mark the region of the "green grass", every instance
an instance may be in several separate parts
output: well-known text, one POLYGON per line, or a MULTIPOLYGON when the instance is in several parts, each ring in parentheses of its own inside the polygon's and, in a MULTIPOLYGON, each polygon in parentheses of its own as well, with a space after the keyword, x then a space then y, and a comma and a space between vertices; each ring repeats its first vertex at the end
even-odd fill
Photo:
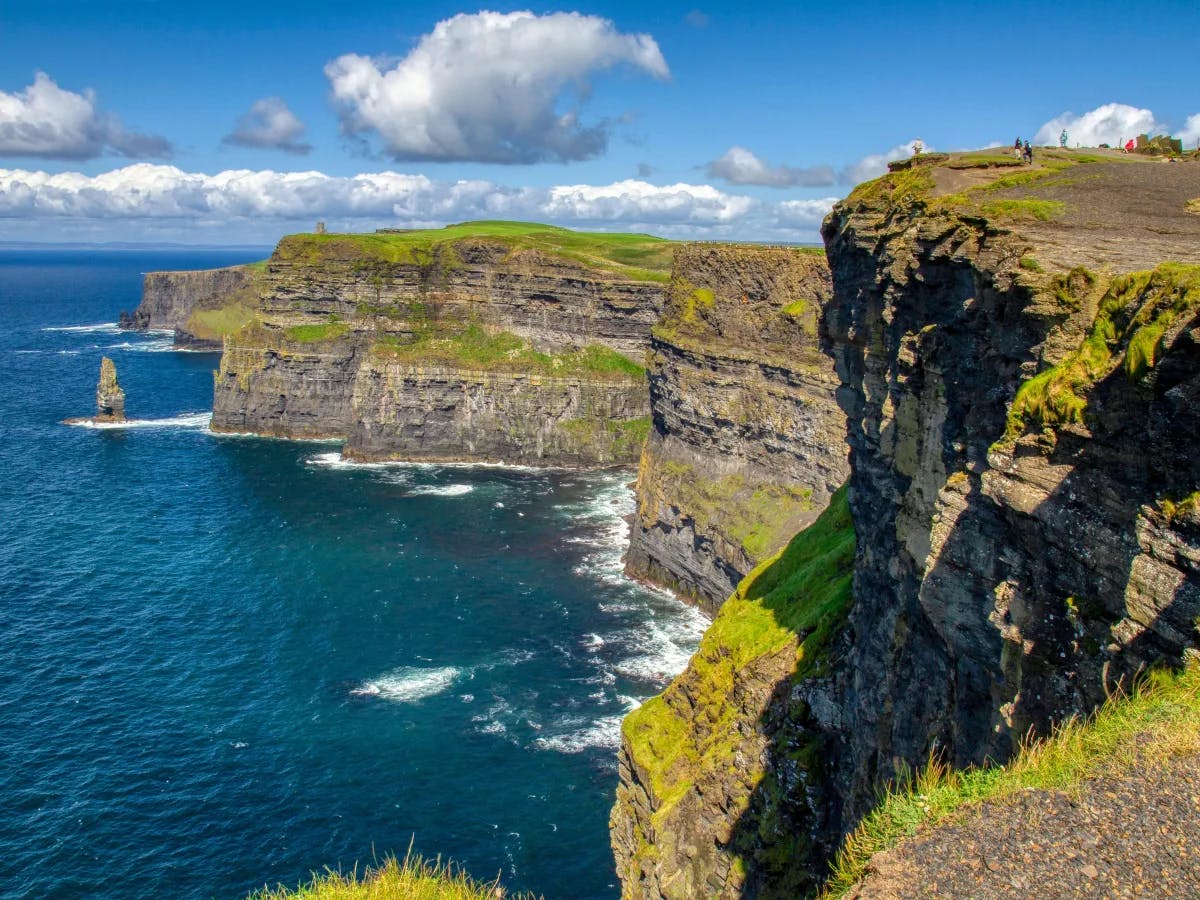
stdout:
POLYGON ((293 889, 280 886, 274 889, 266 888, 250 895, 250 900, 497 900, 507 897, 518 900, 529 895, 507 894, 497 880, 486 883, 475 881, 452 865, 440 861, 428 862, 410 852, 403 860, 388 856, 378 867, 366 869, 361 875, 354 871, 348 874, 328 871, 293 889))
MULTIPOLYGON (((667 459, 654 471, 649 471, 645 477, 662 481, 661 493, 668 497, 694 521, 697 533, 710 535, 717 530, 733 543, 739 544, 752 562, 757 562, 780 548, 795 531, 798 517, 813 509, 812 490, 807 488, 750 482, 741 474, 735 473, 715 478, 701 477, 690 464, 667 459)), ((645 491, 647 501, 659 491, 645 491)))
POLYGON ((1047 222, 1065 212, 1065 205, 1058 201, 1033 198, 992 198, 996 192, 1017 188, 1045 186, 1066 182, 1064 178, 1051 178, 1075 167, 1097 162, 1113 162, 1116 158, 1065 150, 1038 150, 1034 167, 1024 167, 1013 157, 999 149, 946 156, 939 154, 856 187, 845 202, 882 203, 890 211, 914 206, 934 211, 948 211, 982 215, 1002 219, 1031 219, 1047 222), (936 183, 932 173, 932 168, 961 169, 1008 169, 1021 168, 957 193, 934 197, 936 183))
POLYGON ((992 218, 1017 219, 1035 219, 1039 221, 1048 221, 1062 214, 1066 208, 1064 202, 1033 199, 1006 199, 987 201, 979 205, 983 214, 992 218))
POLYGON ((822 896, 829 899, 845 896, 865 874, 872 855, 890 849, 923 826, 932 827, 982 803, 1000 801, 1026 789, 1078 792, 1086 781, 1103 776, 1118 776, 1135 765, 1153 765, 1179 755, 1200 753, 1200 665, 1193 664, 1177 674, 1160 670, 1147 677, 1130 696, 1116 695, 1087 720, 1073 719, 1059 726, 1048 739, 1024 745, 1012 761, 1003 767, 991 766, 955 772, 935 761, 914 777, 888 790, 880 804, 845 841, 822 896))
POLYGON ((417 365, 447 364, 458 367, 495 371, 530 373, 561 377, 583 377, 615 381, 644 379, 646 370, 621 354, 604 346, 593 344, 577 350, 554 354, 537 351, 523 338, 508 332, 491 332, 476 323, 464 326, 433 326, 420 329, 409 342, 394 336, 379 338, 371 350, 381 357, 417 365))
POLYGON ((1054 426, 1066 424, 1085 424, 1089 389, 1121 365, 1129 378, 1137 380, 1156 365, 1166 331, 1182 316, 1200 311, 1200 266, 1166 262, 1152 270, 1132 273, 1114 278, 1100 301, 1094 324, 1079 348, 1062 362, 1020 385, 1010 409, 1004 440, 1013 441, 1033 425, 1054 426))
POLYGON ((255 309, 240 303, 234 303, 219 309, 203 310, 197 309, 192 312, 185 325, 185 330, 199 338, 207 340, 219 340, 225 336, 234 333, 255 320, 257 314, 255 309))
POLYGON ((675 243, 645 234, 579 232, 542 224, 500 221, 477 221, 436 229, 367 234, 298 234, 285 237, 275 251, 279 259, 313 264, 343 262, 355 264, 431 265, 440 258, 444 265, 456 265, 453 255, 447 260, 445 251, 463 240, 482 239, 502 244, 511 251, 536 250, 633 280, 663 282, 668 281, 675 243))
POLYGON ((286 336, 293 341, 306 344, 317 343, 335 340, 348 332, 349 326, 341 322, 331 321, 323 323, 297 325, 285 329, 286 336))
POLYGON ((636 763, 647 773, 658 804, 656 819, 664 818, 704 771, 723 771, 732 764, 740 733, 735 729, 736 710, 729 700, 738 674, 756 659, 779 653, 795 642, 792 677, 798 679, 820 672, 825 664, 824 652, 831 637, 842 627, 850 605, 855 539, 844 487, 832 496, 829 506, 812 525, 794 537, 788 545, 749 574, 720 609, 687 669, 663 694, 650 700, 624 718, 623 732, 636 763), (687 690, 687 700, 677 705, 677 692, 687 690), (692 728, 692 721, 704 727, 692 728))

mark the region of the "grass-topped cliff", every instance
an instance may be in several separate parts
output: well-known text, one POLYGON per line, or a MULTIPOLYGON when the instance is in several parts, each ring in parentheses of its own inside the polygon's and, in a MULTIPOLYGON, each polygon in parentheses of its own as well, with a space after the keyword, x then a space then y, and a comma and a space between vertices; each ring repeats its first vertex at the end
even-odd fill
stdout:
POLYGON ((803 721, 803 710, 788 701, 792 689, 828 670, 830 645, 843 627, 850 604, 855 540, 844 489, 834 494, 824 514, 780 551, 752 572, 720 609, 686 670, 662 693, 627 716, 622 727, 622 780, 613 814, 613 839, 619 875, 631 895, 682 897, 735 894, 745 888, 749 873, 761 889, 764 874, 796 895, 812 885, 794 861, 806 854, 810 830, 797 824, 795 804, 787 795, 797 781, 819 783, 822 766, 820 736, 799 737, 803 726, 786 741, 777 741, 767 724, 780 718, 803 721), (736 823, 744 816, 759 823, 748 831, 736 823))
POLYGON ((367 234, 297 234, 282 238, 274 256, 282 261, 309 263, 350 262, 364 265, 379 263, 406 265, 428 263, 437 257, 448 269, 463 264, 452 251, 459 243, 483 241, 504 246, 512 254, 532 250, 544 255, 632 279, 665 282, 669 276, 674 242, 645 234, 582 232, 543 224, 505 221, 473 221, 435 229, 391 230, 367 234))

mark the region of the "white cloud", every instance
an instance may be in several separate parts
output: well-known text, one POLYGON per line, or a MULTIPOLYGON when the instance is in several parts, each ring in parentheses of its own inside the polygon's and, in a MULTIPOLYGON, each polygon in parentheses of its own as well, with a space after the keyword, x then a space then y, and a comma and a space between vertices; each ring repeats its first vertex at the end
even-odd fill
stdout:
POLYGON ((668 186, 656 186, 640 180, 627 180, 604 186, 578 185, 552 187, 543 209, 550 218, 588 222, 611 222, 632 221, 670 223, 715 224, 741 219, 755 207, 756 202, 751 198, 726 194, 709 185, 676 184, 668 186))
POLYGON ((809 186, 828 186, 836 183, 837 177, 832 167, 825 165, 808 168, 799 168, 783 165, 771 167, 748 149, 734 145, 723 156, 705 165, 709 177, 718 178, 737 185, 760 185, 774 187, 809 186))
POLYGON ((126 131, 116 115, 97 110, 95 93, 89 89, 80 94, 62 89, 45 73, 37 72, 33 83, 22 91, 13 93, 0 92, 0 156, 19 156, 58 159, 85 160, 108 154, 135 158, 140 157, 165 158, 171 155, 171 144, 163 138, 126 131))
POLYGON ((127 236, 181 235, 219 233, 223 240, 252 234, 266 238, 321 219, 345 230, 367 230, 385 225, 419 227, 480 218, 502 218, 552 222, 575 227, 647 231, 675 237, 809 242, 835 198, 769 203, 697 184, 654 185, 642 180, 627 180, 605 185, 573 184, 546 188, 502 186, 488 181, 435 181, 423 175, 380 172, 337 178, 317 171, 286 173, 267 170, 230 170, 211 175, 184 171, 174 166, 139 163, 98 175, 0 169, 0 233, 26 236, 40 232, 56 237, 101 226, 127 236))
POLYGON ((247 113, 239 117, 233 131, 223 139, 224 143, 246 147, 276 149, 299 155, 308 154, 313 147, 304 141, 305 125, 292 112, 283 100, 277 97, 268 97, 254 102, 247 113))
POLYGON ((1165 125, 1157 121, 1150 110, 1117 103, 1108 103, 1079 116, 1067 111, 1043 124, 1033 139, 1034 144, 1058 144, 1061 131, 1067 129, 1069 146, 1095 147, 1101 143, 1105 143, 1116 146, 1141 133, 1153 135, 1170 131, 1165 125))
POLYGON ((783 201, 775 206, 775 220, 777 225, 783 228, 810 229, 819 227, 825 217, 839 198, 833 197, 816 199, 783 201))
MULTIPOLYGON (((884 153, 867 155, 855 163, 845 167, 839 174, 839 179, 842 183, 853 185, 880 177, 887 172, 887 163, 908 158, 913 155, 914 140, 897 145, 884 153)), ((925 147, 925 151, 931 151, 932 147, 925 147)))
POLYGON ((648 34, 620 34, 610 20, 572 12, 539 16, 527 11, 507 14, 488 12, 458 15, 438 23, 409 54, 392 66, 357 54, 345 54, 324 67, 341 114, 343 133, 356 138, 377 133, 386 154, 398 160, 441 160, 513 163, 580 160, 595 156, 607 148, 608 123, 585 124, 579 118, 579 105, 589 92, 588 76, 623 63, 662 79, 670 72, 655 40, 648 34), (576 102, 563 113, 557 108, 570 88, 576 93, 576 102))
POLYGON ((1186 121, 1183 127, 1175 136, 1182 140, 1186 149, 1194 149, 1200 142, 1200 112, 1189 117, 1186 121))

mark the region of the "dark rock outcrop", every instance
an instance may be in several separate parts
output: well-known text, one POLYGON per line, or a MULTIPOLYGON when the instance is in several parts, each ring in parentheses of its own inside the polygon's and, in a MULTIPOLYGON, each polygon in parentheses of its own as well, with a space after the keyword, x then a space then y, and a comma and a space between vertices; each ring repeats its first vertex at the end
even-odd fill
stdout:
MULTIPOLYGON (((726 604, 705 639, 710 645, 664 695, 627 720, 613 838, 626 896, 797 896, 814 890, 837 841, 875 804, 880 786, 935 754, 953 766, 1006 759, 1023 735, 1045 733, 1064 717, 1089 711, 1146 665, 1174 664, 1198 651, 1195 623, 1200 613, 1200 467, 1193 447, 1200 421, 1200 245, 1161 227, 1162 216, 1181 217, 1188 198, 1200 195, 1200 167, 1082 162, 1089 177, 1002 180, 1005 174, 954 156, 931 170, 926 159, 860 188, 836 208, 823 227, 835 293, 824 318, 841 382, 837 400, 847 415, 850 452, 849 504, 857 537, 852 601, 815 659, 800 646, 773 685, 762 683, 772 645, 755 644, 754 606, 726 604), (1132 209, 1121 198, 1149 195, 1154 205, 1132 209), (1116 272, 1095 267, 1109 247, 1116 272)), ((1041 165, 1074 166, 1072 155, 1043 153, 1041 165)), ((796 639, 811 642, 811 626, 794 614, 796 639)), ((797 584, 794 602, 810 612, 806 589, 797 584)))
POLYGON ((642 457, 637 487, 638 509, 627 560, 629 574, 673 588, 713 612, 748 572, 817 516, 847 475, 844 417, 833 398, 837 382, 830 357, 822 352, 817 323, 832 291, 823 255, 798 249, 696 244, 677 248, 668 305, 653 334, 649 379, 653 426, 642 457))

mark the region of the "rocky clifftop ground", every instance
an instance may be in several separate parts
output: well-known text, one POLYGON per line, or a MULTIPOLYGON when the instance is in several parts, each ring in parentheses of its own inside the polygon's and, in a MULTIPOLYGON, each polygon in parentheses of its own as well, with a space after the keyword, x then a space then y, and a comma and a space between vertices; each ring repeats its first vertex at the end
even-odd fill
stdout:
POLYGON ((1200 470, 1193 437, 1200 432, 1200 221, 1191 211, 1200 195, 1200 162, 1125 161, 1100 154, 1043 151, 1034 167, 1014 168, 1008 155, 983 153, 919 158, 860 188, 835 208, 824 227, 834 292, 825 314, 850 445, 849 514, 838 520, 835 508, 792 542, 807 574, 755 599, 753 573, 720 612, 688 672, 626 720, 613 838, 625 896, 796 896, 816 890, 838 841, 877 803, 879 786, 935 754, 954 767, 1007 758, 1025 732, 1044 733, 1063 718, 1088 711, 1145 666, 1177 664, 1196 649, 1200 596, 1200 470), (839 536, 856 542, 852 566, 833 551, 839 536), (830 587, 847 578, 843 599, 830 587))

